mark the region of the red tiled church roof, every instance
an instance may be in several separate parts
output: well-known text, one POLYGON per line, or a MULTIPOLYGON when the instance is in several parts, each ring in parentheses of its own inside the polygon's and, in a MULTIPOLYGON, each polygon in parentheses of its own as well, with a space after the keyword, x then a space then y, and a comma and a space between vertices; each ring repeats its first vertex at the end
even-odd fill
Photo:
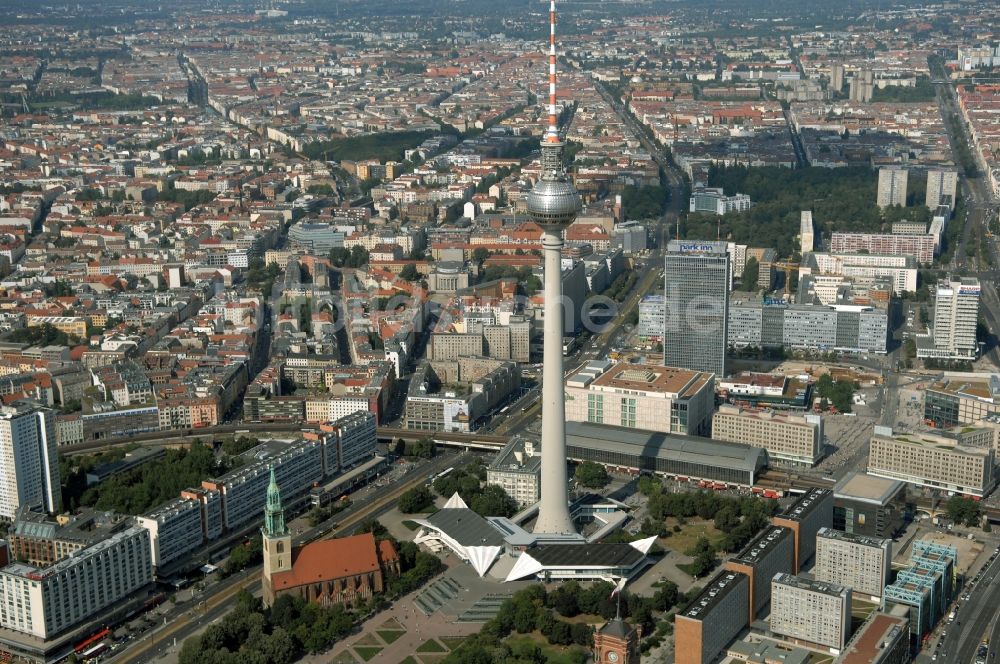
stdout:
POLYGON ((385 540, 377 545, 371 532, 357 535, 348 537, 316 541, 294 549, 292 555, 292 570, 272 574, 272 586, 275 591, 287 589, 321 581, 327 581, 376 571, 380 569, 380 556, 383 563, 397 559, 398 555, 392 542, 385 540))

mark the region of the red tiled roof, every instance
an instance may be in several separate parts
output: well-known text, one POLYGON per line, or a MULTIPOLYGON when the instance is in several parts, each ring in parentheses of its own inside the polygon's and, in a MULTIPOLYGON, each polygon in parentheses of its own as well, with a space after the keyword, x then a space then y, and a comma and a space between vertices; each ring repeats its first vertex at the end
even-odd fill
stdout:
POLYGON ((348 537, 316 541, 297 548, 293 551, 292 569, 272 575, 272 583, 275 590, 287 589, 324 580, 331 580, 375 571, 380 568, 379 553, 381 552, 383 560, 392 560, 398 556, 391 542, 384 541, 377 546, 372 533, 364 533, 348 537))

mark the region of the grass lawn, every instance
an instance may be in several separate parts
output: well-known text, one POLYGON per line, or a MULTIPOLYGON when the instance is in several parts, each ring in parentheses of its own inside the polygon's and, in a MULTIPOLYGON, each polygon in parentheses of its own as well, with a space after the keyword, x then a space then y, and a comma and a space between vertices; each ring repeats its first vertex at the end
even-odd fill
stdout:
POLYGON ((414 531, 419 528, 419 525, 413 521, 408 519, 401 521, 401 525, 412 531, 414 531))
POLYGON ((582 649, 578 646, 555 646, 548 643, 546 638, 536 631, 529 634, 519 635, 509 637, 504 641, 517 653, 518 646, 537 646, 541 648, 542 654, 548 664, 573 664, 576 660, 571 654, 582 649))
POLYGON ((379 629, 397 631, 405 631, 405 628, 395 618, 391 618, 383 622, 379 627, 379 629))
POLYGON ((378 630, 377 633, 380 638, 388 645, 399 639, 399 638, 405 634, 405 631, 389 630, 378 630))
POLYGON ((465 641, 467 637, 439 637, 438 640, 446 646, 450 652, 456 649, 465 641))
POLYGON ((365 633, 352 645, 359 646, 368 646, 381 647, 382 644, 380 642, 373 633, 365 633))
POLYGON ((418 664, 417 660, 412 656, 408 656, 408 657, 401 661, 400 664, 418 664))
POLYGON ((444 653, 449 651, 434 639, 429 639, 416 648, 416 653, 444 653))
POLYGON ((447 655, 443 653, 426 653, 418 655, 422 664, 437 664, 443 660, 447 655))
MULTIPOLYGON (((700 537, 705 536, 714 546, 726 536, 709 521, 690 521, 682 527, 680 532, 672 532, 670 537, 658 541, 665 547, 686 555, 687 551, 694 547, 700 537)), ((666 521, 667 528, 672 531, 674 525, 677 525, 677 521, 669 517, 666 521)))
POLYGON ((354 651, 366 662, 371 660, 381 652, 383 648, 370 646, 355 646, 354 651))

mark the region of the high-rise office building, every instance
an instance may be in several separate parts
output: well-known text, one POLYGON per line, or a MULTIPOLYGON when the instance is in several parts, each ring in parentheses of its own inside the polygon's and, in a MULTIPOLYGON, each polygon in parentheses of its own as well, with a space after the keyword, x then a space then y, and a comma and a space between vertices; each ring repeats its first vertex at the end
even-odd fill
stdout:
POLYGON ((940 206, 945 205, 953 210, 956 202, 958 175, 957 170, 930 170, 927 175, 926 196, 926 206, 934 212, 940 206))
POLYGON ((56 452, 55 417, 51 411, 34 402, 20 401, 0 409, 0 458, 4 459, 0 466, 0 517, 13 519, 21 505, 42 505, 47 512, 57 512, 61 510, 61 494, 58 457, 56 452))
POLYGON ((935 293, 935 300, 933 326, 930 335, 918 335, 916 339, 918 357, 967 360, 975 359, 978 355, 978 343, 976 334, 981 288, 979 281, 974 276, 956 280, 950 279, 938 284, 935 293))
POLYGON ((898 167, 885 167, 879 169, 879 175, 877 193, 877 205, 884 208, 893 205, 906 206, 908 170, 898 167))
POLYGON ((665 365, 715 373, 718 378, 725 377, 725 356, 727 344, 730 261, 725 242, 670 241, 664 259, 665 305, 663 345, 665 365))

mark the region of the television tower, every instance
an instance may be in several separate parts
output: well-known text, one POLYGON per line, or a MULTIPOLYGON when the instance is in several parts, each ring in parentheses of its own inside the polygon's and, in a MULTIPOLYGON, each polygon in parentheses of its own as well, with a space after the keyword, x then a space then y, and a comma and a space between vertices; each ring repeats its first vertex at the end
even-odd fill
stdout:
POLYGON ((528 215, 543 228, 542 242, 544 255, 544 350, 542 382, 541 499, 534 533, 569 534, 576 532, 568 507, 563 358, 564 311, 562 285, 561 252, 564 245, 563 230, 574 221, 581 208, 579 194, 567 177, 563 161, 563 144, 557 128, 556 81, 555 0, 550 0, 549 91, 548 127, 541 141, 541 177, 527 196, 528 215))

